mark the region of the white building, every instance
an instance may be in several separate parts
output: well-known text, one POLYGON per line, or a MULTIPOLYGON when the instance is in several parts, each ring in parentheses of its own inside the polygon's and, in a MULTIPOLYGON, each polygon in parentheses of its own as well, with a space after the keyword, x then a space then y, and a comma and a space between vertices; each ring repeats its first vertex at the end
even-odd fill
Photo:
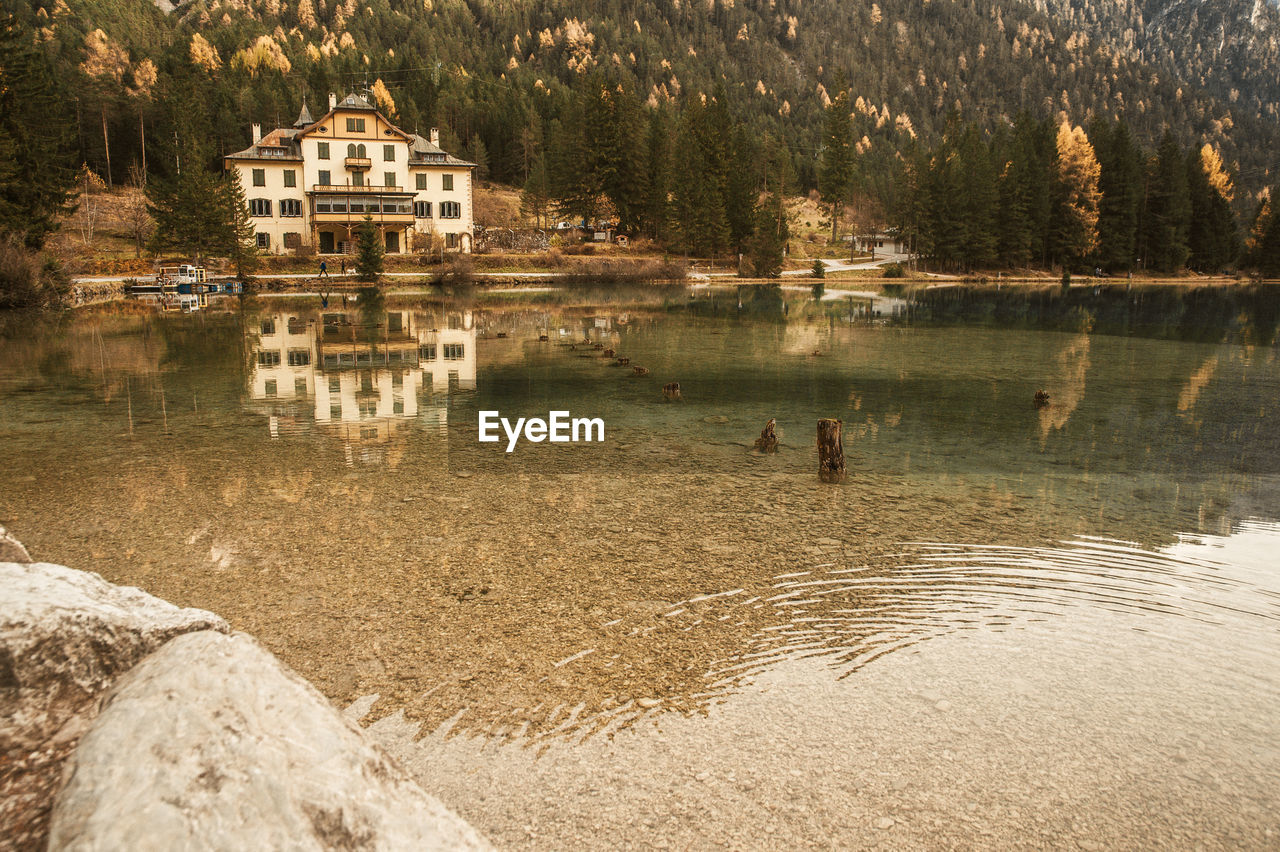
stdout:
POLYGON ((340 102, 330 93, 328 113, 313 121, 305 105, 294 125, 262 135, 260 125, 253 125, 253 145, 225 158, 225 168, 235 170, 244 191, 261 249, 278 255, 307 245, 322 255, 353 253, 357 232, 365 217, 371 217, 389 254, 442 248, 470 253, 473 239, 472 165, 441 150, 436 129, 431 130, 429 139, 397 129, 363 97, 352 93, 340 102))

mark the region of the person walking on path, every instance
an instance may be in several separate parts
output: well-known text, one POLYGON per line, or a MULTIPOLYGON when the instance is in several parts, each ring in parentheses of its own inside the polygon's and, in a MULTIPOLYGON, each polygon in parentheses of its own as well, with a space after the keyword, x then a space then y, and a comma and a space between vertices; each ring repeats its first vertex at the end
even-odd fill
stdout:
POLYGON ((347 272, 347 263, 344 257, 341 261, 341 274, 345 276, 347 272))
POLYGON ((328 278, 327 268, 327 264, 325 260, 321 260, 319 270, 319 278, 328 278))

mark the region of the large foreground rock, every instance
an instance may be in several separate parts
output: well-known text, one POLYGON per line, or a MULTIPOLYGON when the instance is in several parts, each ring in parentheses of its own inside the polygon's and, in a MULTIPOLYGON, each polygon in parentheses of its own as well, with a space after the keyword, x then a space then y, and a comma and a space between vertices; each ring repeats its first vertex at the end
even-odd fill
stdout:
POLYGON ((104 699, 101 711, 71 759, 69 781, 56 800, 50 834, 51 850, 287 849, 404 850, 491 848, 481 836, 419 787, 356 727, 343 719, 325 698, 247 636, 202 632, 175 638, 124 676, 104 699))
MULTIPOLYGON (((35 848, 42 847, 52 795, 61 778, 61 765, 96 711, 96 698, 146 655, 173 637, 186 632, 230 629, 221 618, 203 610, 183 609, 133 588, 112 586, 98 575, 49 564, 0 561, 0 846, 35 848)), ((25 556, 20 544, 6 538, 0 544, 6 557, 25 556)))

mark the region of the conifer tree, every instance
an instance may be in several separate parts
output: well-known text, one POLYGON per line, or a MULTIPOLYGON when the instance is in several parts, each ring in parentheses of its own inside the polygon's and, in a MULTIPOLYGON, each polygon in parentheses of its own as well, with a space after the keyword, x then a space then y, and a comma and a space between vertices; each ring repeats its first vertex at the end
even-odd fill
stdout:
POLYGON ((853 175, 854 161, 854 149, 853 130, 848 93, 841 81, 839 93, 826 108, 822 139, 822 162, 818 177, 819 188, 823 201, 831 205, 831 219, 832 225, 831 242, 835 243, 838 238, 838 224, 840 209, 846 201, 853 175))
POLYGON ((76 172, 69 146, 75 134, 67 113, 66 103, 53 70, 43 56, 34 49, 30 33, 11 15, 0 12, 0 232, 20 234, 28 248, 38 249, 57 226, 57 216, 66 209, 76 178, 76 172))
POLYGON ((1052 252, 1054 257, 1065 266, 1078 265, 1093 252, 1097 244, 1097 233, 1100 168, 1092 146, 1083 130, 1064 122, 1059 129, 1057 137, 1057 154, 1051 225, 1052 252))
POLYGON ((728 248, 730 233, 718 168, 720 157, 714 147, 715 136, 707 132, 707 111, 698 100, 690 99, 682 116, 677 149, 681 152, 673 197, 673 217, 681 243, 686 252, 711 256, 721 254, 728 248), (713 144, 710 151, 705 144, 713 144))
POLYGON ((998 236, 996 230, 996 207, 999 197, 995 168, 988 148, 976 124, 970 123, 964 130, 958 143, 955 161, 956 175, 959 194, 959 230, 962 242, 960 261, 967 269, 989 267, 998 261, 998 236))
POLYGON ((661 241, 668 241, 671 233, 671 206, 673 163, 673 154, 669 124, 665 112, 657 112, 650 118, 647 150, 648 158, 648 184, 644 214, 645 231, 652 238, 661 241))
POLYGON ((1187 175, 1190 210, 1187 239, 1189 267, 1205 272, 1216 272, 1234 262, 1239 253, 1239 233, 1231 203, 1232 197, 1232 181, 1223 168, 1220 157, 1211 145, 1205 144, 1201 149, 1192 151, 1188 156, 1187 175))
POLYGON ((1172 132, 1166 131, 1154 157, 1148 164, 1146 199, 1142 233, 1143 240, 1142 253, 1145 267, 1168 273, 1182 269, 1188 256, 1187 237, 1190 215, 1190 203, 1184 157, 1172 132))
POLYGON ((1280 184, 1270 190, 1269 196, 1260 203, 1249 238, 1247 262, 1263 276, 1269 278, 1280 277, 1280 215, 1277 211, 1276 199, 1280 197, 1280 184))
POLYGON ((532 164, 521 194, 521 213, 534 219, 536 227, 546 227, 550 205, 550 188, 545 157, 538 153, 532 164))
POLYGON ((236 237, 227 202, 228 187, 222 175, 207 168, 208 149, 200 139, 189 137, 180 141, 181 152, 178 156, 182 166, 172 177, 150 181, 147 188, 148 211, 157 224, 149 245, 156 252, 175 250, 194 259, 212 256, 229 256, 232 252, 236 237))
POLYGON ((366 215, 358 229, 357 236, 357 252, 355 267, 358 278, 363 281, 376 281, 383 271, 384 248, 371 216, 366 215))
POLYGON ((1139 217, 1142 200, 1143 176, 1143 155, 1123 121, 1116 121, 1113 126, 1099 120, 1092 127, 1089 134, 1100 164, 1099 189, 1102 197, 1099 202, 1097 264, 1108 271, 1127 271, 1133 268, 1136 255, 1139 217))
POLYGON ((224 174, 221 180, 220 195, 229 230, 230 241, 228 256, 237 277, 243 280, 253 275, 259 264, 259 256, 256 240, 256 234, 242 186, 234 171, 224 174))
POLYGON ((751 264, 755 274, 760 277, 773 278, 780 276, 790 234, 790 228, 784 202, 790 180, 790 157, 783 144, 774 140, 768 140, 764 181, 766 195, 765 199, 754 212, 753 232, 747 243, 751 264))

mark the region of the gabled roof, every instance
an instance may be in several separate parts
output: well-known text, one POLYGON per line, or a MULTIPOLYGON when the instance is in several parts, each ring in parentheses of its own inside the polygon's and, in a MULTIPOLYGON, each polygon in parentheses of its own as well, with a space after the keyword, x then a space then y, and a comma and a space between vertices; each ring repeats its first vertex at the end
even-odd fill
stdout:
POLYGON ((297 137, 299 132, 296 128, 279 128, 263 136, 260 141, 241 151, 228 156, 224 159, 302 160, 301 147, 297 137))
POLYGON ((353 92, 344 98, 337 106, 338 109, 360 109, 373 111, 377 111, 374 105, 370 103, 367 99, 353 92))
POLYGON ((302 160, 301 138, 313 132, 315 128, 339 110, 359 110, 370 111, 380 118, 397 134, 410 143, 409 165, 443 165, 474 169, 475 164, 453 156, 420 135, 407 133, 394 125, 365 98, 352 92, 318 120, 313 120, 304 101, 298 118, 292 127, 276 129, 267 134, 257 143, 242 151, 229 155, 223 159, 302 160))
POLYGON ((440 164, 463 167, 474 167, 475 164, 462 160, 450 154, 420 135, 414 134, 410 136, 410 165, 440 164))

